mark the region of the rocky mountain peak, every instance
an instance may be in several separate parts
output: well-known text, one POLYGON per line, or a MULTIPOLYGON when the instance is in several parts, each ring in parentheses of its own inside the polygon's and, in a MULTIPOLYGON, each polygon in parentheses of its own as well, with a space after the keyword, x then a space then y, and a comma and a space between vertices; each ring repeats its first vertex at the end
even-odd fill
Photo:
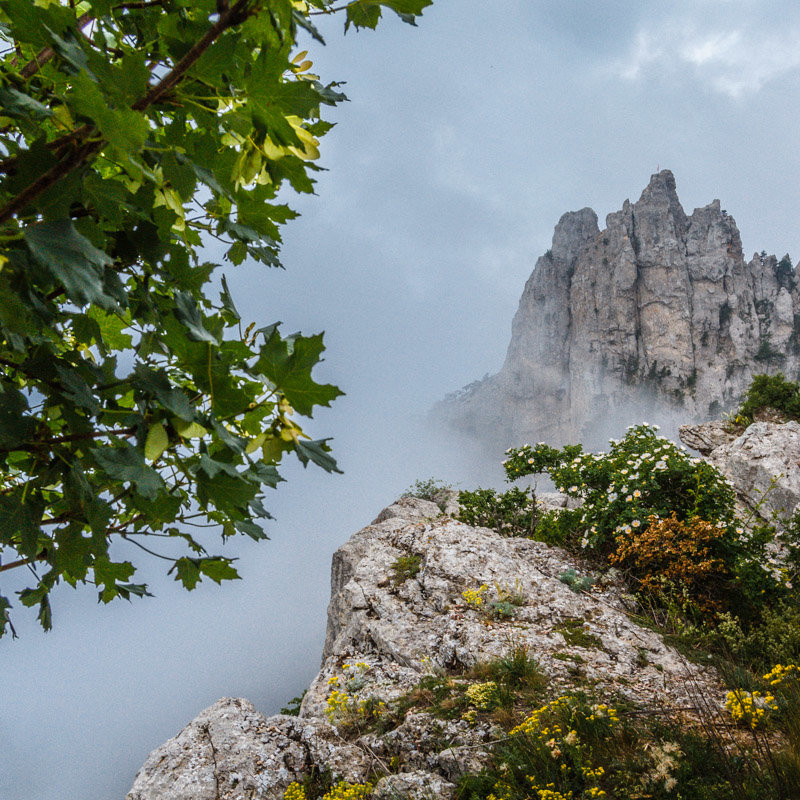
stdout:
POLYGON ((563 215, 556 226, 553 237, 551 251, 553 258, 558 259, 568 264, 572 263, 584 245, 594 239, 599 232, 597 216, 593 210, 587 207, 575 212, 568 212, 563 215))
POLYGON ((736 222, 716 200, 687 216, 679 200, 673 173, 663 170, 653 175, 638 200, 607 216, 605 230, 598 230, 596 213, 588 208, 564 214, 556 226, 551 250, 539 258, 521 296, 504 365, 500 372, 441 402, 434 413, 457 428, 478 435, 499 449, 526 440, 601 442, 607 435, 617 435, 613 420, 643 414, 648 418, 679 416, 698 421, 734 406, 754 374, 781 371, 794 378, 800 374, 800 293, 790 261, 756 255, 746 263, 736 222))

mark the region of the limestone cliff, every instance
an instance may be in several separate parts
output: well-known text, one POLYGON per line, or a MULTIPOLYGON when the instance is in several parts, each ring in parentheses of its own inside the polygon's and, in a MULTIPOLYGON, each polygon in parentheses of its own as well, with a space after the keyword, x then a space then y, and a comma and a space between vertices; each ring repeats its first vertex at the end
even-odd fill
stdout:
POLYGON ((563 215, 556 227, 551 250, 539 258, 521 296, 504 365, 498 374, 466 387, 439 404, 435 413, 458 429, 476 434, 498 447, 539 440, 561 443, 566 440, 596 444, 615 431, 603 422, 642 413, 649 420, 673 408, 684 419, 702 420, 736 404, 755 373, 782 371, 793 379, 800 373, 800 291, 789 260, 756 255, 746 263, 737 226, 717 200, 687 216, 679 201, 672 172, 665 170, 654 175, 637 203, 624 202, 623 209, 607 216, 605 230, 599 231, 596 214, 589 208, 563 215))
POLYGON ((332 592, 322 667, 304 699, 299 717, 260 714, 247 700, 224 698, 200 714, 178 734, 151 754, 138 774, 127 800, 282 800, 289 784, 325 771, 334 779, 376 784, 372 800, 451 798, 461 775, 479 771, 500 731, 493 723, 458 716, 448 720, 401 702, 427 677, 448 675, 467 686, 470 667, 507 654, 510 647, 523 647, 534 656, 554 695, 570 687, 590 686, 601 698, 621 697, 638 706, 671 710, 694 708, 698 691, 718 709, 723 695, 713 671, 688 662, 653 631, 636 624, 627 616, 620 586, 612 580, 588 593, 575 593, 557 576, 583 566, 561 549, 525 539, 502 537, 488 529, 470 527, 443 514, 434 502, 403 497, 340 548, 333 559, 332 592), (491 593, 510 589, 518 596, 513 617, 493 620, 464 600, 463 591, 482 585, 491 593), (383 724, 356 731, 347 725, 347 716, 369 719, 381 702, 394 712, 383 724), (398 581, 396 566, 399 558, 413 559, 417 571, 398 581))
MULTIPOLYGON (((460 777, 479 772, 490 760, 493 744, 507 735, 490 717, 461 712, 442 716, 431 706, 436 687, 444 681, 467 694, 479 666, 506 656, 513 647, 534 657, 549 699, 579 689, 607 702, 624 703, 634 715, 657 713, 691 725, 699 719, 718 724, 725 694, 714 669, 688 660, 628 613, 632 599, 613 570, 599 576, 590 590, 575 592, 562 579, 569 570, 586 573, 588 566, 560 548, 463 524, 449 516, 458 509, 452 498, 443 513, 435 503, 406 496, 382 511, 372 523, 352 536, 333 556, 327 635, 320 670, 307 692, 298 717, 260 714, 247 700, 224 698, 201 713, 180 732, 150 755, 138 774, 126 800, 282 800, 291 782, 320 778, 375 785, 370 800, 452 798, 460 777), (513 613, 495 616, 468 596, 482 586, 487 604, 502 593, 514 596, 513 613)), ((800 426, 796 423, 756 422, 737 436, 720 425, 684 427, 680 433, 685 442, 703 452, 730 480, 743 508, 770 517, 773 510, 787 515, 800 501, 800 426)), ((565 507, 566 495, 551 494, 540 497, 550 507, 565 507)))

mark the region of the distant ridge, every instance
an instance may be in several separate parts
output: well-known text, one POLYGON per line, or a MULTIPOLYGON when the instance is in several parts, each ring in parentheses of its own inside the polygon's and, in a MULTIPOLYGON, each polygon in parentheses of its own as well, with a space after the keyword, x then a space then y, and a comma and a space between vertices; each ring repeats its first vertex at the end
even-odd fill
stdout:
POLYGON ((754 374, 781 372, 795 379, 800 373, 800 291, 790 259, 756 254, 746 263, 737 226, 717 200, 687 216, 678 199, 673 173, 663 170, 653 176, 636 204, 626 200, 621 210, 607 216, 605 230, 599 231, 596 213, 588 208, 562 215, 555 229, 551 250, 539 258, 521 296, 504 365, 498 374, 477 381, 436 404, 434 418, 500 448, 530 440, 599 442, 614 429, 613 420, 639 412, 649 418, 679 413, 684 421, 710 418, 735 405, 754 374))

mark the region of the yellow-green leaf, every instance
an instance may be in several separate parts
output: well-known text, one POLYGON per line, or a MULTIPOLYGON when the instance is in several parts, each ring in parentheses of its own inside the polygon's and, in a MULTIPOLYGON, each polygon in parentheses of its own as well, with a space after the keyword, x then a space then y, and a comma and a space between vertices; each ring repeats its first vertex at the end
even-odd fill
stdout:
POLYGON ((177 432, 184 438, 201 438, 208 434, 208 430, 198 423, 182 420, 176 417, 177 418, 173 418, 172 423, 177 432))
POLYGON ((261 434, 250 440, 248 444, 245 449, 245 454, 250 454, 254 452, 261 447, 267 438, 268 433, 261 433, 261 434))
POLYGON ((145 444, 145 455, 146 459, 153 461, 157 460, 167 448, 169 444, 169 440, 167 432, 163 424, 159 422, 150 426, 145 444))

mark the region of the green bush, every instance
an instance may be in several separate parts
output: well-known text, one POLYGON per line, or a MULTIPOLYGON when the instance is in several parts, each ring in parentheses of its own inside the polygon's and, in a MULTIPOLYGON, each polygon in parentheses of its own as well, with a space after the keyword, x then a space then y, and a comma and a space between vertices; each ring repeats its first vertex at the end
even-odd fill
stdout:
POLYGON ((690 457, 684 449, 657 434, 657 428, 643 424, 630 427, 622 441, 612 440, 609 453, 584 453, 581 445, 569 445, 559 450, 543 444, 509 450, 503 463, 509 480, 532 474, 547 472, 559 490, 584 502, 576 515, 583 532, 581 548, 607 553, 614 548, 616 535, 645 529, 651 516, 662 518, 675 514, 680 521, 696 517, 730 527, 734 520, 734 494, 732 488, 715 468, 703 460, 690 457))
POLYGON ((432 477, 427 479, 417 481, 403 493, 403 496, 408 496, 439 503, 442 495, 450 491, 454 487, 432 477))
POLYGON ((506 536, 517 536, 535 538, 537 523, 540 517, 534 493, 528 489, 520 489, 515 487, 504 493, 499 494, 492 489, 478 489, 474 491, 459 491, 460 512, 458 516, 459 520, 471 525, 491 528, 506 536))
POLYGON ((767 407, 776 409, 791 419, 800 421, 800 384, 786 379, 783 374, 779 373, 773 376, 763 374, 754 376, 741 405, 734 420, 746 425, 752 423, 754 415, 760 410, 767 407))

